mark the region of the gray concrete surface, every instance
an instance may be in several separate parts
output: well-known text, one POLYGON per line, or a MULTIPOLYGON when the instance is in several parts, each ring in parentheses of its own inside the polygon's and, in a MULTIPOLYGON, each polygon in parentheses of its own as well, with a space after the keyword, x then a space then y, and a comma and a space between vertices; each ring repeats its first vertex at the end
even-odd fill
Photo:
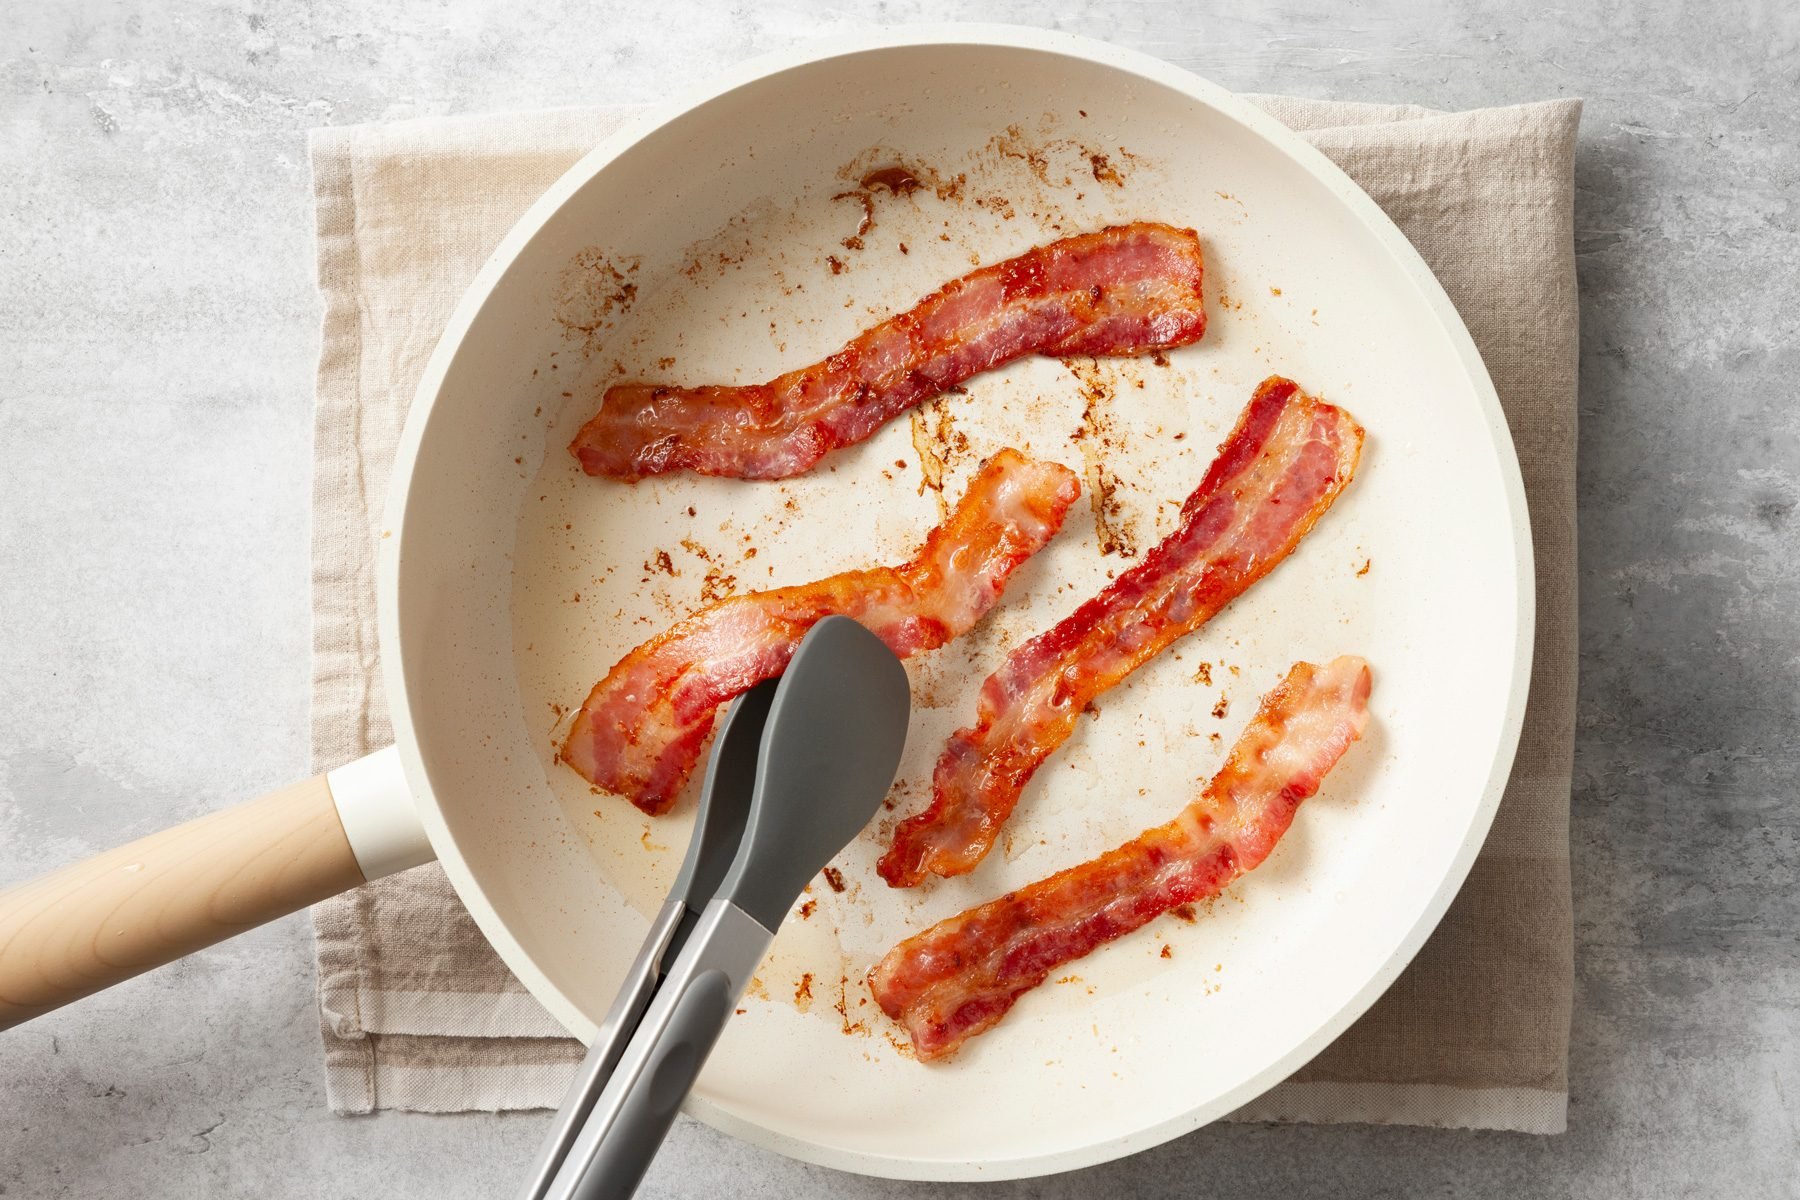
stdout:
MULTIPOLYGON (((1103 1169, 983 1191, 1008 1197, 1465 1195, 1762 1197, 1800 1194, 1800 977, 1796 715, 1800 702, 1800 419, 1794 407, 1800 296, 1800 15, 1790 3, 1614 5, 1549 12, 1525 0, 1274 0, 1191 8, 1124 2, 885 3, 720 5, 678 0, 647 8, 469 0, 54 2, 0 5, 0 882, 19 878, 300 775, 306 765, 308 434, 316 321, 303 130, 318 124, 550 104, 640 99, 749 54, 855 24, 960 16, 1054 24, 1148 50, 1236 88, 1465 107, 1567 94, 1587 96, 1577 211, 1583 330, 1581 426, 1582 684, 1573 820, 1578 961, 1569 1134, 1558 1139, 1402 1129, 1218 1127, 1103 1169)), ((336 1119, 323 1109, 308 925, 294 917, 0 1038, 0 1194, 11 1197, 506 1195, 540 1134, 542 1116, 336 1119)), ((645 1195, 927 1197, 964 1189, 870 1181, 800 1166, 684 1122, 651 1173, 645 1195)))

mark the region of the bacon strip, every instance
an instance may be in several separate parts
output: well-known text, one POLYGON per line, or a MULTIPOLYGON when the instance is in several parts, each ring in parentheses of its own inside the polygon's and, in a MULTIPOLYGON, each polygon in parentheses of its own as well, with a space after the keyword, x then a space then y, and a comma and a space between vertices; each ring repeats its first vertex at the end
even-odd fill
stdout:
POLYGON ((591 782, 628 798, 652 816, 667 811, 697 760, 720 705, 765 679, 781 674, 806 631, 826 615, 841 614, 855 618, 882 638, 900 658, 936 648, 969 629, 998 599, 1013 571, 1044 546, 1059 528, 1081 489, 1075 475, 1062 465, 1032 460, 1007 448, 986 461, 948 520, 931 532, 916 557, 902 565, 847 572, 808 584, 733 597, 700 611, 630 652, 592 689, 570 730, 559 757, 591 782))
POLYGON ((878 869, 890 886, 916 886, 928 872, 947 877, 969 872, 986 856, 1036 768, 1070 735, 1080 714, 1090 702, 1175 641, 1196 629, 1286 558, 1354 476, 1364 431, 1347 413, 1306 394, 1292 381, 1276 376, 1262 382, 1199 487, 1184 504, 1180 526, 1140 561, 1057 625, 1014 650, 981 687, 976 723, 953 734, 935 769, 933 796, 927 808, 901 823, 878 869))
POLYGON ((898 414, 978 374, 1030 354, 1090 356, 1139 354, 1196 342, 1207 326, 1202 301, 1203 256, 1195 231, 1141 221, 1055 242, 957 279, 917 305, 863 333, 831 357, 759 385, 679 387, 634 382, 608 388, 600 412, 581 429, 569 447, 587 473, 627 480, 678 470, 738 478, 777 479, 805 472, 831 450, 861 442, 898 414))
POLYGON ((920 1060, 942 1058, 999 1021, 1020 997, 1062 966, 1182 905, 1211 898, 1265 859, 1288 828, 1300 803, 1311 796, 1366 725, 1371 676, 1363 659, 1345 656, 1322 667, 1300 662, 1267 698, 1211 783, 1174 819, 1099 857, 939 923, 893 948, 870 973, 873 994, 887 1015, 906 1026, 920 1060))

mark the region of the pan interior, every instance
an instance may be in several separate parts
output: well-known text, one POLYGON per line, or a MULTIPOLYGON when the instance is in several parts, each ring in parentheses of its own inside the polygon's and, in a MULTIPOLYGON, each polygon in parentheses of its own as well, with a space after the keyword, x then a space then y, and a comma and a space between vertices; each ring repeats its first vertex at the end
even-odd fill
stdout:
POLYGON ((1530 630, 1515 464, 1480 368, 1416 261, 1342 197, 1342 183, 1267 138, 1212 89, 1115 53, 1087 59, 1044 44, 896 45, 825 57, 743 85, 667 122, 590 173, 499 274, 443 368, 403 506, 394 609, 403 697, 451 877, 517 973, 579 1035, 591 1033, 685 850, 697 780, 669 817, 650 820, 552 760, 572 708, 623 653, 711 599, 908 557, 985 456, 1006 445, 1068 464, 1088 492, 1051 546, 1019 572, 995 612, 957 643, 908 663, 916 710, 893 804, 840 858, 791 916, 694 1095, 697 1114, 799 1157, 883 1174, 995 1178, 1093 1162, 1173 1136, 1250 1098, 1368 1001, 1415 945, 1485 831, 1515 735, 1520 638, 1530 630), (1158 360, 1023 361, 977 379, 800 478, 775 484, 669 477, 628 485, 584 477, 564 447, 610 381, 751 382, 823 357, 858 331, 969 269, 1058 237, 1134 218, 1193 226, 1205 241, 1210 326, 1204 341, 1158 360), (1028 788, 1004 844, 971 876, 903 893, 886 889, 872 869, 892 825, 926 797, 933 760, 1006 650, 1062 617, 1167 532, 1257 381, 1282 373, 1353 412, 1370 432, 1359 477, 1291 560, 1214 621, 1106 696, 1028 788), (914 1063, 861 982, 870 963, 907 932, 1115 845, 1180 809, 1293 660, 1364 654, 1375 671, 1372 728, 1266 864, 1189 923, 1169 917, 1071 967, 948 1065, 914 1063), (922 185, 897 192, 863 179, 893 165, 922 185))

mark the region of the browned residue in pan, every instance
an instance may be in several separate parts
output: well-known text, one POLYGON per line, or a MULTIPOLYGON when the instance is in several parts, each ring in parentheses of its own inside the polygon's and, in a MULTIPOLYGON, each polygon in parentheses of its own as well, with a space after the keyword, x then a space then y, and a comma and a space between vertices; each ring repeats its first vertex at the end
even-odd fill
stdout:
MULTIPOLYGON (((848 250, 864 249, 866 235, 876 227, 877 196, 909 197, 918 192, 929 191, 942 202, 960 199, 965 177, 960 174, 948 178, 926 164, 903 162, 881 147, 871 147, 837 170, 838 178, 853 182, 853 186, 832 196, 833 201, 855 201, 861 208, 857 229, 839 242, 848 250)), ((841 272, 842 266, 833 265, 833 273, 841 272)))
POLYGON ((883 189, 895 195, 909 195, 923 186, 917 175, 905 165, 897 163, 871 170, 861 178, 860 185, 863 190, 871 193, 877 189, 883 189))
MULTIPOLYGON (((870 1027, 865 1021, 853 1018, 851 1001, 850 980, 847 974, 841 974, 839 984, 839 998, 832 1007, 840 1015, 842 1031, 845 1035, 858 1034, 866 1037, 871 1035, 870 1027)), ((858 996, 856 1007, 860 1009, 867 1006, 867 996, 858 996)), ((858 979, 859 991, 867 991, 866 982, 858 979)))
POLYGON ((1119 445, 1113 429, 1110 407, 1113 396, 1111 383, 1094 358, 1064 359, 1064 365, 1080 383, 1084 402, 1081 423, 1071 437, 1081 451, 1084 461, 1084 473, 1098 541, 1102 553, 1134 558, 1139 553, 1136 531, 1117 494, 1121 483, 1107 460, 1119 445))
POLYGON ((710 604, 729 598, 737 592, 737 577, 716 566, 710 568, 702 579, 701 590, 701 601, 710 604))
POLYGON ((860 203, 862 209, 859 222, 853 235, 844 239, 844 244, 850 248, 860 248, 860 239, 874 227, 875 219, 875 212, 873 196, 869 191, 861 189, 837 193, 831 198, 835 201, 846 200, 854 200, 860 203), (858 246, 850 247, 851 240, 858 241, 858 246))
POLYGON ((701 581, 700 598, 703 603, 711 604, 736 594, 738 581, 736 576, 726 571, 712 551, 691 537, 685 537, 680 540, 681 547, 701 560, 707 567, 701 581))
POLYGON ((687 261, 680 271, 685 278, 695 280, 705 273, 722 276, 729 270, 742 268, 742 264, 756 255, 759 246, 752 232, 752 221, 745 213, 739 213, 728 220, 725 226, 716 233, 690 245, 685 253, 687 261))
POLYGON ((1056 124, 1048 113, 1037 138, 1029 135, 1015 124, 990 138, 983 151, 994 160, 1021 164, 1037 185, 1026 184, 1024 192, 1010 196, 995 192, 978 197, 977 204, 1009 220, 1014 212, 1030 208, 1031 214, 1050 230, 1062 231, 1062 223, 1072 218, 1058 206, 1056 192, 1074 191, 1077 202, 1085 198, 1082 189, 1092 182, 1123 188, 1132 170, 1144 161, 1121 145, 1109 148, 1091 146, 1072 138, 1047 136, 1056 124))
MULTIPOLYGON (((1047 186, 1051 185, 1046 147, 1029 142, 1017 124, 1007 126, 1003 132, 990 139, 988 146, 995 154, 1023 162, 1037 180, 1047 186)), ((1063 181, 1065 185, 1072 181, 1065 177, 1063 181)))
POLYGON ((1108 155, 1098 152, 1092 152, 1088 156, 1092 175, 1096 182, 1103 182, 1120 187, 1124 187, 1124 178, 1112 164, 1108 155))
POLYGON ((929 400, 912 410, 910 417, 913 446, 919 458, 921 495, 928 490, 935 494, 941 518, 948 516, 949 504, 944 491, 945 479, 971 451, 968 437, 957 429, 949 404, 953 396, 963 393, 961 388, 929 400))
POLYGON ((908 195, 921 190, 929 190, 940 200, 950 201, 959 198, 965 179, 963 174, 946 175, 927 163, 908 159, 889 148, 877 145, 864 150, 838 169, 836 176, 857 190, 871 193, 883 191, 898 195, 908 195))
POLYGON ((600 331, 611 328, 615 321, 629 311, 637 296, 637 285, 633 280, 641 261, 636 256, 615 256, 599 246, 591 246, 577 253, 558 279, 554 317, 568 338, 587 341, 600 331))

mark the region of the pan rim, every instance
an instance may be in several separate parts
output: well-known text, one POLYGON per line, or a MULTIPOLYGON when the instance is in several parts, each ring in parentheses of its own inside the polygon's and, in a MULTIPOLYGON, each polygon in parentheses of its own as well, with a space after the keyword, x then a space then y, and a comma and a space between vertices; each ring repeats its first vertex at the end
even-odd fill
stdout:
POLYGON ((414 470, 436 399, 455 366, 458 351, 501 277, 555 214, 614 159, 682 114, 773 75, 843 57, 907 47, 985 47, 1034 51, 1101 65, 1193 98, 1239 124, 1321 182, 1376 241, 1420 295, 1463 368, 1489 433, 1511 528, 1515 583, 1510 691, 1490 771, 1463 841, 1441 881, 1385 963, 1362 984, 1338 1012, 1242 1083, 1193 1107, 1131 1133, 1037 1154, 990 1160, 948 1160, 851 1150, 810 1142, 766 1127, 697 1095, 690 1095, 685 1110, 715 1128, 801 1161, 885 1178, 954 1181, 1026 1178, 1096 1165, 1160 1144, 1209 1123, 1257 1097, 1309 1061, 1366 1011, 1411 961, 1459 891, 1487 837, 1517 751, 1529 686, 1536 617, 1533 552, 1526 501, 1517 455, 1494 385, 1469 333, 1438 280, 1399 228, 1335 163, 1273 118, 1218 85, 1150 55, 1082 36, 1000 24, 947 23, 871 29, 816 41, 748 60, 645 112, 579 160, 526 211, 484 264, 458 304, 423 373, 396 452, 383 527, 395 533, 381 543, 377 561, 378 625, 386 693, 399 753, 422 823, 458 895, 507 966, 560 1023, 586 1040, 594 1025, 536 964, 511 932, 457 846, 436 800, 415 731, 400 619, 399 580, 414 470))

